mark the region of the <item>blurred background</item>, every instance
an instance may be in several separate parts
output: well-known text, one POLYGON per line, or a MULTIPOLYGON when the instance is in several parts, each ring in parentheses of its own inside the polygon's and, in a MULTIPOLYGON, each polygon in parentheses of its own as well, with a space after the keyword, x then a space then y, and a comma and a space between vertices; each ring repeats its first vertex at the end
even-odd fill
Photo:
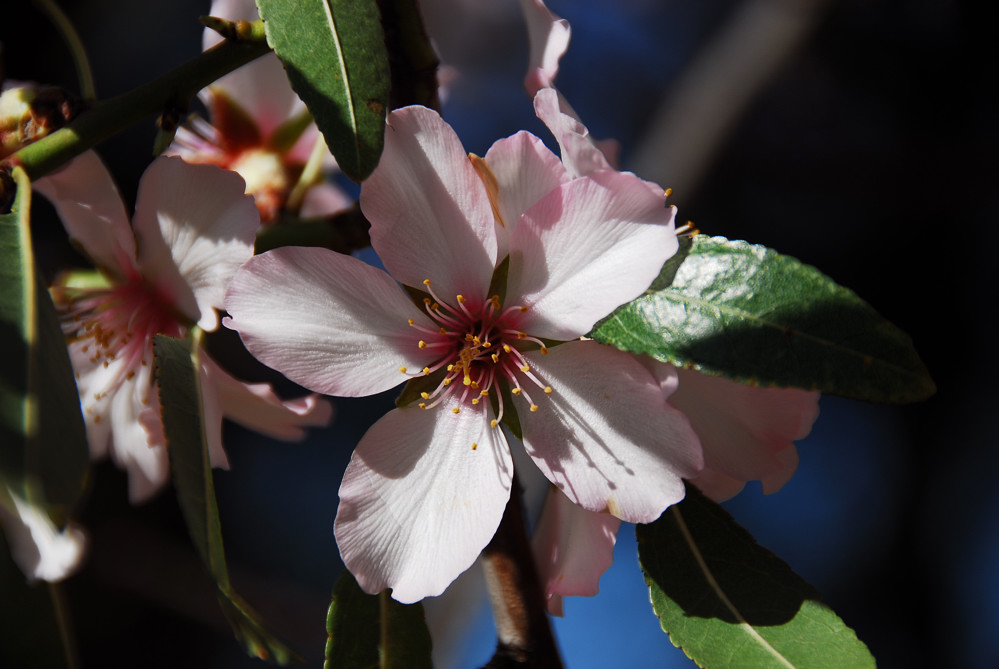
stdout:
MULTIPOLYGON (((996 297, 995 254, 999 246, 998 56, 991 32, 998 16, 995 4, 957 0, 550 0, 549 7, 572 25, 572 40, 556 83, 595 136, 620 140, 622 166, 673 189, 680 216, 707 233, 761 243, 815 266, 857 293, 913 338, 938 387, 937 396, 917 406, 877 406, 827 396, 812 435, 799 443, 799 472, 780 492, 764 497, 753 483, 725 506, 737 520, 809 582, 870 648, 882 667, 999 667, 999 497, 994 492, 999 460, 996 432, 996 352, 987 322, 996 297)), ((96 465, 91 489, 78 514, 90 533, 90 555, 82 570, 62 586, 84 667, 263 667, 243 654, 215 603, 214 588, 191 547, 172 490, 139 507, 128 506, 124 474, 106 462, 96 465)), ((351 449, 371 423, 392 406, 394 393, 361 400, 337 400, 337 420, 299 445, 275 442, 228 424, 224 437, 233 470, 215 474, 227 552, 235 588, 315 667, 321 666, 329 594, 341 567, 331 532, 339 481, 351 449)), ((424 14, 449 76, 443 112, 470 151, 482 155, 494 140, 525 128, 550 141, 520 86, 527 62, 526 34, 515 0, 426 0, 424 14)), ((123 93, 196 55, 202 46, 198 16, 209 11, 208 1, 75 0, 64 5, 89 50, 100 97, 123 93)), ((633 528, 623 525, 613 566, 596 597, 570 599, 555 626, 567 667, 693 667, 658 628, 636 560, 633 528)), ((67 50, 46 20, 28 2, 5 2, 0 14, 3 76, 77 88, 67 50)), ((129 203, 152 152, 153 118, 98 146, 129 203)), ((495 647, 487 611, 469 602, 457 617, 473 628, 469 642, 454 647, 445 666, 472 667, 485 663, 495 647)), ((47 203, 37 202, 33 226, 44 272, 84 261, 62 242, 64 234, 47 203)), ((0 581, 0 655, 16 636, 30 643, 30 611, 21 607, 23 580, 8 572, 0 581)), ((221 360, 249 378, 275 380, 268 371, 233 353, 232 333, 222 332, 210 344, 221 360)))

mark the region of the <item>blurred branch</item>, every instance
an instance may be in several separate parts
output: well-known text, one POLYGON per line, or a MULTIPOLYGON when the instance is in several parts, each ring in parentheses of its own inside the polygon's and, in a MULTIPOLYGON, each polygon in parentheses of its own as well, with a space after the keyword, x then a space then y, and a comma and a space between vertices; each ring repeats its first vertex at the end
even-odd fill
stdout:
POLYGON ((649 125, 645 136, 628 168, 645 178, 671 188, 686 197, 694 190, 736 121, 740 118, 753 99, 792 56, 821 18, 830 0, 746 0, 714 38, 679 77, 662 101, 649 125))
POLYGON ((250 22, 234 22, 237 39, 224 41, 168 73, 134 90, 110 99, 79 115, 72 123, 40 140, 24 147, 4 161, 22 166, 32 180, 38 179, 117 132, 152 115, 186 108, 189 100, 200 90, 220 77, 268 52, 262 21, 250 22))

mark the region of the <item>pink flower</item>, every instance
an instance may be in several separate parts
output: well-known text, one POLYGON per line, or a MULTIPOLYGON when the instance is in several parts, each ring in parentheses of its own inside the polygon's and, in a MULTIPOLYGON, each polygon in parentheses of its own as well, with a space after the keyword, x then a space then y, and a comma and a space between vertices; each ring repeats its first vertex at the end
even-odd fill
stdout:
MULTIPOLYGON (((93 287, 60 287, 56 289, 78 387, 92 456, 97 459, 108 454, 129 473, 129 492, 133 503, 147 499, 167 481, 168 463, 153 369, 153 339, 157 333, 183 338, 194 324, 206 331, 216 330, 225 287, 237 268, 251 257, 259 218, 251 197, 244 195, 240 176, 213 166, 188 164, 176 157, 154 160, 141 179, 132 230, 112 179, 95 153, 87 152, 61 170, 37 182, 35 188, 53 202, 71 238, 79 244, 106 276, 105 286, 93 287)), ((228 466, 221 442, 221 414, 237 417, 254 412, 253 427, 282 438, 301 437, 301 425, 324 425, 331 416, 331 406, 313 397, 284 406, 274 395, 261 397, 259 388, 245 386, 224 372, 202 351, 202 385, 205 404, 205 425, 214 466, 228 466)))
MULTIPOLYGON (((322 139, 305 106, 291 88, 284 70, 276 55, 270 53, 221 78, 199 94, 211 114, 212 124, 196 118, 186 127, 179 128, 174 143, 168 151, 194 163, 210 163, 236 172, 246 180, 246 192, 254 197, 264 223, 273 223, 290 203, 301 217, 326 216, 349 207, 354 203, 337 187, 321 180, 322 173, 315 174, 319 181, 308 183, 300 202, 288 202, 310 157, 322 139)), ((213 0, 209 15, 230 20, 255 21, 259 16, 253 0, 213 0)), ((216 31, 205 29, 202 46, 207 49, 223 40, 216 31)), ((324 144, 320 144, 324 168, 331 169, 336 165, 324 144)))
POLYGON ((700 450, 684 416, 666 404, 657 380, 632 356, 580 337, 609 312, 643 292, 677 248, 671 208, 665 207, 662 190, 629 174, 610 172, 574 179, 536 137, 523 132, 495 143, 484 159, 468 158, 452 129, 430 110, 411 106, 391 113, 380 166, 362 187, 361 208, 371 223, 372 244, 389 273, 352 258, 317 248, 282 248, 255 257, 238 272, 226 297, 227 321, 257 358, 316 392, 359 397, 383 391, 411 378, 425 381, 422 402, 393 410, 371 427, 356 449, 342 481, 335 533, 343 560, 368 593, 392 587, 395 599, 408 603, 439 593, 470 565, 495 532, 510 493, 513 464, 502 420, 516 413, 526 451, 538 468, 575 504, 633 522, 649 522, 684 495, 681 477, 694 476, 701 466, 700 450), (421 294, 415 301, 396 281, 421 294))

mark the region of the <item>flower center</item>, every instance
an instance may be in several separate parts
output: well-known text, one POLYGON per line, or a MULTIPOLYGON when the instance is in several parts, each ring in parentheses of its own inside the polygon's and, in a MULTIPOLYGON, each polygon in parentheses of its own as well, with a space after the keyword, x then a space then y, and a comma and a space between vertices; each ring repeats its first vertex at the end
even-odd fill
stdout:
MULTIPOLYGON (((441 354, 433 364, 420 371, 425 377, 441 369, 446 372, 434 391, 421 393, 422 401, 417 405, 422 409, 431 409, 450 396, 457 397, 460 404, 478 405, 484 398, 495 397, 498 415, 490 424, 494 429, 503 418, 503 387, 507 388, 513 396, 524 398, 532 412, 540 408, 529 395, 535 387, 549 396, 553 389, 544 383, 532 370, 522 352, 535 344, 544 355, 549 350, 542 340, 528 335, 519 328, 522 316, 529 308, 524 306, 502 307, 498 296, 489 297, 479 308, 471 308, 463 295, 457 295, 453 305, 439 298, 434 292, 429 279, 422 282, 432 297, 424 298, 426 312, 437 326, 436 330, 409 320, 409 325, 426 334, 418 343, 419 348, 437 351, 441 354)), ((460 406, 451 410, 459 414, 460 406)))
POLYGON ((280 154, 266 149, 254 148, 243 151, 231 162, 228 168, 238 173, 246 182, 246 193, 253 196, 260 212, 262 221, 271 222, 275 220, 283 207, 293 184, 288 170, 280 154))
POLYGON ((160 333, 176 337, 186 335, 187 328, 174 311, 157 296, 153 288, 141 280, 127 282, 108 289, 84 290, 71 298, 64 308, 62 316, 62 328, 71 347, 71 353, 78 380, 86 370, 104 368, 107 373, 87 375, 89 379, 98 379, 81 398, 84 411, 93 415, 94 422, 100 422, 104 400, 139 375, 150 379, 142 384, 141 400, 144 404, 148 402, 154 336, 160 333))

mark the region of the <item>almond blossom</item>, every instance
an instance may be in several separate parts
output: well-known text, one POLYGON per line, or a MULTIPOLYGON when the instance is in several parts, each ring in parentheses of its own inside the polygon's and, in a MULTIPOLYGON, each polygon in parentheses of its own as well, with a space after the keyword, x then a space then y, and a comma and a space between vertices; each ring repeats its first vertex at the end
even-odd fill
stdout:
MULTIPOLYGON (((322 168, 331 169, 336 166, 304 104, 293 91, 277 55, 271 52, 224 76, 198 94, 209 110, 212 123, 196 117, 178 129, 175 140, 167 152, 182 157, 189 162, 214 164, 236 172, 246 180, 246 192, 254 197, 264 224, 274 222, 288 205, 292 205, 295 212, 302 217, 326 216, 352 206, 352 200, 336 186, 322 180, 321 172, 305 175, 306 184, 298 184, 314 151, 322 168)), ((213 0, 210 16, 232 20, 255 21, 259 16, 254 0, 213 0)), ((202 47, 206 50, 222 41, 218 32, 205 28, 202 47)))
POLYGON ((683 496, 682 477, 692 477, 702 468, 700 449, 685 417, 666 403, 659 383, 633 356, 581 337, 602 317, 645 290, 677 247, 672 208, 665 206, 662 190, 629 174, 609 171, 574 179, 540 140, 525 131, 495 143, 484 158, 467 157, 454 131, 432 110, 410 106, 391 113, 381 162, 362 187, 360 207, 371 223, 371 240, 388 273, 353 258, 319 248, 282 248, 254 257, 238 272, 226 296, 227 321, 257 358, 313 391, 363 397, 412 379, 415 402, 391 411, 370 428, 354 452, 343 479, 334 531, 345 564, 368 593, 391 587, 394 599, 409 603, 439 593, 472 563, 494 533, 511 492, 513 464, 504 422, 520 427, 530 460, 576 505, 632 522, 649 522, 683 496))
MULTIPOLYGON (((102 162, 92 151, 78 157, 65 168, 37 182, 34 187, 52 201, 70 237, 91 257, 106 279, 101 286, 58 286, 54 288, 79 392, 92 458, 110 457, 129 473, 129 496, 134 503, 145 500, 166 483, 169 467, 153 369, 153 339, 157 333, 182 338, 195 325, 205 331, 215 330, 226 284, 239 266, 251 256, 259 217, 239 175, 213 166, 188 164, 175 156, 155 159, 141 179, 131 228, 120 197, 102 162)), ((229 465, 221 444, 222 414, 241 420, 256 429, 281 438, 301 438, 304 426, 327 424, 332 407, 313 396, 287 403, 232 378, 201 352, 206 434, 214 467, 229 465)))

